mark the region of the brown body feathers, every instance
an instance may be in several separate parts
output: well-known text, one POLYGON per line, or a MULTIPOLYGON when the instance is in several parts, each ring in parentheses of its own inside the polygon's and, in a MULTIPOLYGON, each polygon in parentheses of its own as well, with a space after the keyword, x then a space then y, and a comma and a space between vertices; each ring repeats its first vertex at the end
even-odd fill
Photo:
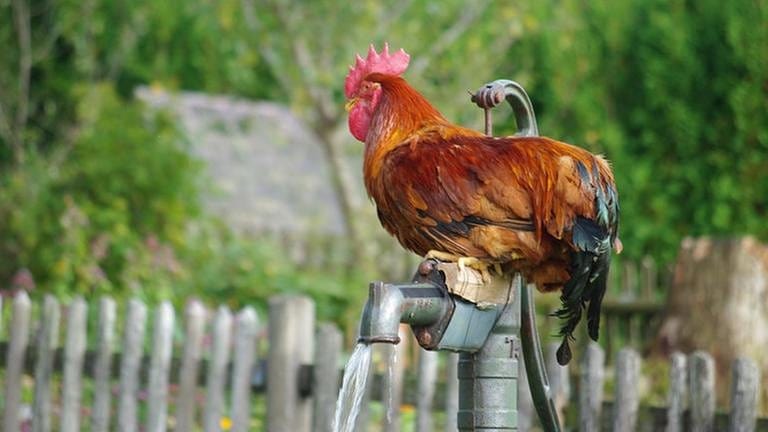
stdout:
POLYGON ((565 320, 561 332, 565 339, 558 356, 561 364, 571 360, 568 339, 586 307, 590 337, 596 340, 600 308, 612 249, 618 245, 618 200, 612 172, 606 160, 583 149, 544 137, 488 137, 478 132, 451 124, 400 76, 374 73, 367 75, 361 98, 370 93, 371 104, 366 106, 364 175, 367 191, 376 204, 380 222, 405 247, 420 255, 436 250, 498 263, 509 271, 520 271, 542 291, 562 290, 562 307, 556 314, 565 320))

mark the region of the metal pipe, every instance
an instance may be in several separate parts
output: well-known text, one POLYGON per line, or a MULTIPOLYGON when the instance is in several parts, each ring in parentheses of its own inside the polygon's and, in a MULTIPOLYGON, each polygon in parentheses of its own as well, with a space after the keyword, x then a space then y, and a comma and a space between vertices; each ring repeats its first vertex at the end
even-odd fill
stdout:
POLYGON ((559 432, 561 428, 557 413, 552 396, 551 387, 544 366, 545 362, 543 357, 535 319, 535 308, 533 300, 532 285, 528 284, 520 290, 522 311, 521 320, 521 329, 522 349, 531 396, 540 421, 544 430, 550 432, 559 432))
POLYGON ((528 95, 524 89, 519 83, 510 80, 500 79, 487 84, 471 95, 471 100, 485 110, 485 134, 491 136, 492 134, 492 129, 490 109, 498 105, 505 100, 509 103, 514 113, 518 131, 514 136, 539 136, 539 133, 533 106, 528 95))
POLYGON ((520 330, 519 311, 520 306, 519 293, 522 287, 522 278, 517 274, 513 283, 512 301, 502 307, 498 318, 485 343, 479 351, 474 353, 460 352, 458 369, 459 383, 459 409, 457 418, 459 431, 464 432, 517 431, 518 402, 517 391, 519 371, 519 351, 520 347, 518 335, 520 330))
POLYGON ((369 298, 363 310, 358 341, 362 343, 399 343, 398 328, 400 323, 410 324, 421 346, 433 350, 448 350, 460 352, 458 373, 460 392, 458 423, 460 431, 506 431, 517 430, 517 384, 519 369, 521 318, 520 309, 525 287, 519 273, 510 282, 507 303, 479 307, 448 293, 445 279, 436 265, 426 260, 415 277, 416 283, 402 284, 372 283, 369 288, 369 298))
MULTIPOLYGON (((520 286, 517 292, 522 304, 522 330, 521 334, 522 350, 525 359, 527 376, 532 398, 542 425, 547 432, 557 432, 561 430, 557 412, 554 405, 541 351, 541 345, 535 322, 535 308, 530 285, 524 287, 520 286)), ((514 81, 501 79, 491 82, 480 88, 470 99, 485 111, 485 131, 486 135, 492 136, 492 128, 490 110, 505 100, 509 103, 514 113, 518 130, 515 136, 534 137, 540 135, 532 103, 527 93, 521 85, 514 81)), ((513 400, 516 407, 517 398, 513 400)))
POLYGON ((396 344, 400 342, 398 331, 399 324, 404 323, 419 327, 427 326, 443 320, 452 313, 454 303, 446 291, 430 283, 404 284, 388 284, 378 281, 370 284, 368 301, 364 307, 361 319, 358 342, 367 344, 374 343, 389 343, 396 344))

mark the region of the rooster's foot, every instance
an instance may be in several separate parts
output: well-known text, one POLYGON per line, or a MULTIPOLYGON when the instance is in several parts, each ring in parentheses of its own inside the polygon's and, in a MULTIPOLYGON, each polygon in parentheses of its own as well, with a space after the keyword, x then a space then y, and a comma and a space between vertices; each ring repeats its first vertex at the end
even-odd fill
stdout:
POLYGON ((460 257, 457 261, 458 266, 462 271, 466 268, 470 268, 476 270, 481 274, 482 282, 485 284, 491 283, 492 277, 490 270, 492 267, 492 263, 486 262, 473 257, 460 257))
POLYGON ((465 257, 445 252, 435 250, 431 250, 425 255, 425 259, 436 259, 445 262, 456 262, 461 271, 463 271, 467 268, 474 269, 480 273, 483 284, 491 283, 492 278, 490 270, 492 267, 497 273, 501 274, 500 264, 486 261, 473 257, 465 257))

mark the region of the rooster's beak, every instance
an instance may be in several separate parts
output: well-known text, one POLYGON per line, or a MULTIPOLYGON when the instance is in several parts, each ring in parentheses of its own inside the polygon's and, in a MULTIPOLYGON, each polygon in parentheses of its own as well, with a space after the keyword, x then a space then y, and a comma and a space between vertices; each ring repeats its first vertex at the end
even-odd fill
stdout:
POLYGON ((358 98, 356 97, 351 99, 345 104, 345 111, 349 112, 354 106, 358 101, 358 98))

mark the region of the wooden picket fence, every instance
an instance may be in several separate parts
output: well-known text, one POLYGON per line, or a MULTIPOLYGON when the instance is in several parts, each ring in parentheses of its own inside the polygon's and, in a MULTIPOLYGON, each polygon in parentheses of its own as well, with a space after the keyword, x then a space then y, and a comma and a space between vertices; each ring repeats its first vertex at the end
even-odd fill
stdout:
POLYGON ((608 357, 611 361, 620 348, 629 346, 639 350, 655 335, 662 316, 665 298, 670 286, 671 270, 667 268, 660 269, 653 258, 646 257, 638 262, 626 260, 616 262, 612 265, 609 277, 609 286, 602 307, 601 334, 602 342, 606 348, 608 357))
MULTIPOLYGON (((4 323, 7 343, 2 343, 3 431, 75 431, 254 430, 310 432, 330 432, 343 362, 343 337, 334 325, 315 323, 314 303, 304 296, 278 296, 270 300, 267 323, 260 323, 254 310, 248 306, 234 315, 226 306, 210 312, 197 302, 190 301, 180 321, 169 302, 158 305, 149 321, 150 310, 137 299, 126 303, 122 321, 117 318, 118 305, 108 297, 90 304, 78 297, 62 308, 52 296, 35 306, 23 291, 4 310, 0 303, 0 323, 4 323), (59 344, 60 325, 65 330, 63 344, 59 344)), ((575 375, 555 363, 553 354, 556 344, 547 345, 548 369, 557 406, 572 429, 625 431, 636 430, 751 431, 768 429, 768 419, 756 419, 759 372, 752 361, 740 358, 734 365, 730 414, 716 412, 714 402, 714 361, 704 352, 672 355, 668 407, 649 407, 640 405, 640 356, 632 349, 620 350, 615 360, 613 398, 603 401, 606 353, 596 344, 589 345, 575 375), (571 382, 579 390, 570 394, 571 382)), ((414 406, 414 430, 424 432, 442 429, 454 432, 458 404, 457 355, 421 351, 402 328, 403 344, 376 346, 371 383, 365 397, 358 430, 399 432, 405 421, 403 407, 414 406), (371 401, 380 401, 384 409, 370 410, 371 401)), ((525 382, 521 379, 520 430, 528 429, 536 422, 525 382)))
MULTIPOLYGON (((619 350, 613 365, 612 377, 606 363, 606 353, 597 343, 589 342, 579 364, 560 367, 554 358, 559 343, 547 344, 547 369, 556 407, 566 423, 581 431, 691 431, 697 432, 714 431, 768 431, 768 418, 757 418, 760 389, 760 371, 754 361, 741 357, 733 363, 730 393, 730 412, 716 411, 715 362, 709 353, 698 351, 686 355, 676 351, 670 358, 666 406, 641 405, 641 384, 646 377, 641 376, 641 357, 634 348, 624 348, 619 350), (609 399, 604 397, 605 383, 612 378, 613 394, 609 399), (569 366, 577 368, 578 372, 570 374, 569 366), (573 386, 577 391, 571 392, 573 386)), ((528 430, 536 421, 530 398, 526 391, 522 391, 520 406, 520 430, 528 430)))

